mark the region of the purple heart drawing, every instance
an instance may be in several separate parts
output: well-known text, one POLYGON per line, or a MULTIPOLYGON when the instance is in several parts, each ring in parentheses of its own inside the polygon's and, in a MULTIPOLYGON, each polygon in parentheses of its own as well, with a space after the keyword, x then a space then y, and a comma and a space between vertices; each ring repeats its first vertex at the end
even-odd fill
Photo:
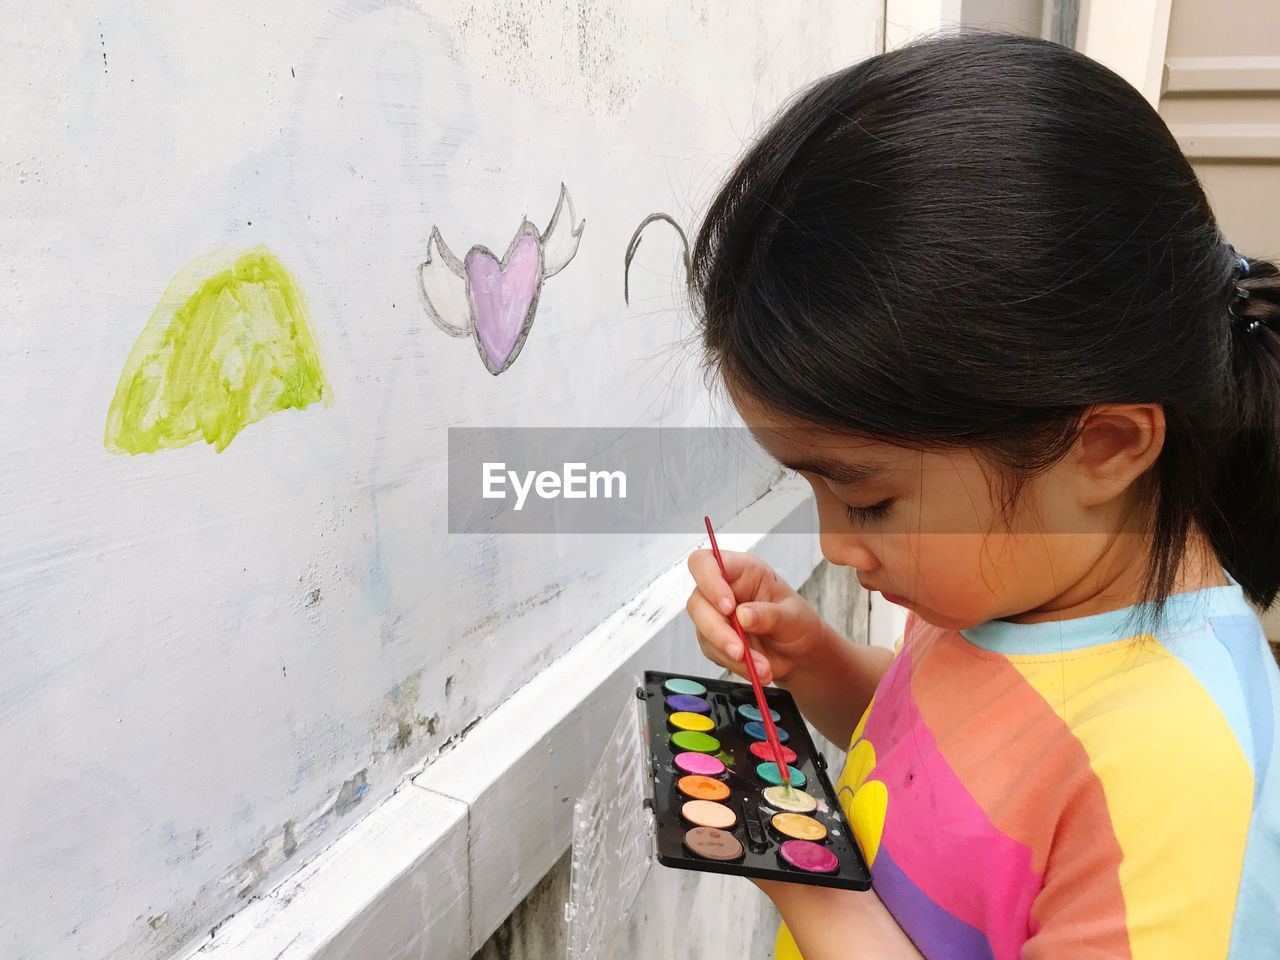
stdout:
POLYGON ((435 227, 428 244, 428 259, 419 266, 419 288, 426 311, 436 325, 452 336, 473 338, 482 362, 494 376, 508 369, 522 350, 535 316, 543 281, 563 269, 575 257, 585 221, 576 224, 572 201, 562 183, 559 201, 547 229, 541 232, 525 218, 500 261, 486 246, 474 245, 460 261, 448 247, 435 227), (562 226, 561 217, 567 206, 567 226, 562 226))
POLYGON ((542 280, 542 256, 537 234, 526 233, 517 236, 500 263, 487 249, 479 246, 471 248, 464 261, 472 318, 477 336, 489 361, 488 367, 496 372, 506 367, 522 345, 532 321, 542 280))

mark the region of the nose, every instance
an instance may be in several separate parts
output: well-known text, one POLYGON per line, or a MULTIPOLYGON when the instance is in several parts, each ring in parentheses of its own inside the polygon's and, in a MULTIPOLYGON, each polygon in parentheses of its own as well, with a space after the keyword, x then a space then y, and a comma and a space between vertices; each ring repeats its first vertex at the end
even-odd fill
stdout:
POLYGON ((859 535, 843 531, 833 531, 825 524, 820 524, 820 545, 823 556, 832 564, 851 567, 860 571, 871 571, 879 566, 878 560, 859 535))
POLYGON ((806 476, 814 493, 819 522, 820 546, 824 558, 834 565, 848 566, 860 570, 873 570, 879 566, 878 560, 862 535, 850 529, 844 505, 823 481, 806 476))
POLYGON ((850 529, 842 504, 833 498, 818 497, 820 547, 823 555, 831 564, 851 567, 861 571, 875 570, 879 565, 878 558, 870 548, 865 537, 850 529))

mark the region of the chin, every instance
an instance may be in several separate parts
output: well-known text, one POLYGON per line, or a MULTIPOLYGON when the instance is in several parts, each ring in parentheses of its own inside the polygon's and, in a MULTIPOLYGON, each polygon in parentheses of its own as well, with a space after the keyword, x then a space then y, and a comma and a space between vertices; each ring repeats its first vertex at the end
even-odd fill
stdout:
POLYGON ((956 614, 951 614, 925 607, 914 602, 903 604, 923 620, 932 625, 943 629, 954 630, 961 630, 976 626, 986 621, 990 617, 982 617, 971 612, 956 614))

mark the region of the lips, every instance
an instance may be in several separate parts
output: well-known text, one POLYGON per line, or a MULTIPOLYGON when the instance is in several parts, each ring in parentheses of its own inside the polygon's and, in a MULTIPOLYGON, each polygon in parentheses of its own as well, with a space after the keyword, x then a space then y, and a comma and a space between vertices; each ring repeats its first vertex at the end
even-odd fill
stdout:
POLYGON ((867 591, 880 593, 885 600, 898 605, 907 605, 908 601, 906 598, 888 592, 867 584, 859 579, 859 584, 867 591))

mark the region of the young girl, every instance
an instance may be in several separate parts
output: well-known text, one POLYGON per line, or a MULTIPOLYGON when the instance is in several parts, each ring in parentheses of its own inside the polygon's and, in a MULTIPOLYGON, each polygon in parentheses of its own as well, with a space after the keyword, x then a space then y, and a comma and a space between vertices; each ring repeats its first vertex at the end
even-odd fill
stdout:
POLYGON ((816 729, 851 748, 836 790, 874 873, 872 893, 760 881, 783 917, 776 956, 780 958, 1251 958, 1280 957, 1280 677, 1250 602, 1267 608, 1280 590, 1280 276, 1273 263, 1240 257, 1222 236, 1194 173, 1156 112, 1123 79, 1069 48, 1016 36, 964 35, 919 43, 860 63, 811 86, 755 142, 714 201, 695 245, 693 277, 708 361, 762 446, 813 486, 825 558, 855 568, 861 584, 911 611, 898 654, 847 642, 758 558, 726 552, 727 583, 707 550, 690 556, 696 587, 687 605, 707 657, 745 676, 744 652, 726 616, 735 606, 763 681, 788 689, 816 729))

